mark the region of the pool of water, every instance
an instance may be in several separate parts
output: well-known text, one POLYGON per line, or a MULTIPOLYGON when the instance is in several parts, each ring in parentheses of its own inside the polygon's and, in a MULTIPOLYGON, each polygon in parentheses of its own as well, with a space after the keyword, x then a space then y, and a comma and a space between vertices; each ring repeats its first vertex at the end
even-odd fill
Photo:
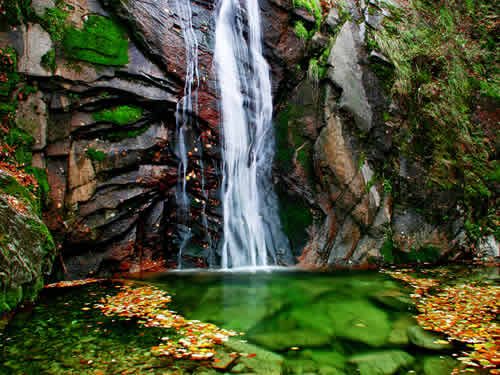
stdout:
MULTIPOLYGON (((4 330, 0 330, 0 374, 195 374, 199 375, 224 374, 383 375, 400 374, 445 375, 462 365, 455 359, 466 347, 460 344, 438 346, 439 337, 420 335, 414 317, 417 313, 410 297, 411 289, 388 275, 377 271, 338 270, 326 272, 281 271, 269 270, 232 272, 175 272, 145 275, 132 281, 139 286, 151 286, 168 292, 173 299, 167 307, 188 318, 213 323, 222 328, 238 331, 238 335, 216 350, 220 356, 214 369, 209 361, 178 360, 155 356, 150 349, 174 334, 167 329, 144 327, 134 319, 106 316, 94 306, 107 297, 115 295, 120 291, 118 282, 95 283, 76 288, 46 289, 37 304, 18 312, 4 330), (245 353, 242 357, 227 353, 245 353)), ((469 280, 498 284, 498 268, 452 271, 469 280)), ((468 373, 488 374, 477 369, 468 373)))

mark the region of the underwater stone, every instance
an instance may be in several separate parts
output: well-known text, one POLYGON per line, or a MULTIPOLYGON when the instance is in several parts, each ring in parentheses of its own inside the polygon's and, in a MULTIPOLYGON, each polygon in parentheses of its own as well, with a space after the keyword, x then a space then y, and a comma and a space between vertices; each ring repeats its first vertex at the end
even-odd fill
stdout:
POLYGON ((329 314, 332 320, 331 325, 335 333, 336 337, 364 343, 371 346, 379 347, 385 344, 390 333, 391 327, 387 313, 368 302, 360 299, 361 300, 343 301, 332 300, 328 305, 329 309, 329 314))
POLYGON ((391 375, 396 373, 401 368, 411 365, 416 359, 409 354, 400 350, 392 350, 388 351, 384 351, 361 354, 353 356, 349 361, 357 365, 361 375, 391 375))
POLYGON ((411 343, 419 347, 431 350, 445 350, 453 348, 453 344, 442 344, 437 341, 442 339, 442 337, 437 335, 418 326, 415 325, 408 328, 408 336, 411 343))

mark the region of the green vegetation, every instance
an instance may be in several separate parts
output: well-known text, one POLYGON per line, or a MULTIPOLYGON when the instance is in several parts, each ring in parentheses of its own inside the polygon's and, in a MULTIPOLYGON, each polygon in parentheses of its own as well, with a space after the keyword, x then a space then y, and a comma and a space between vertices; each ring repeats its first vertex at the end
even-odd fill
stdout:
POLYGON ((42 240, 42 247, 44 251, 44 255, 49 255, 53 259, 55 255, 56 249, 55 243, 53 238, 50 232, 45 224, 41 220, 29 219, 27 225, 31 230, 32 241, 38 240, 42 240))
POLYGON ((316 21, 316 27, 319 28, 322 18, 322 9, 319 0, 293 0, 293 6, 297 8, 300 7, 307 9, 309 13, 313 15, 316 21))
MULTIPOLYGON (((500 134, 494 108, 498 108, 500 88, 500 69, 496 39, 500 30, 494 1, 489 0, 478 2, 461 0, 443 1, 414 0, 412 6, 403 11, 391 20, 385 20, 385 28, 374 33, 374 44, 394 62, 394 73, 386 67, 374 66, 375 73, 389 85, 393 97, 397 99, 408 115, 402 121, 408 126, 400 126, 401 133, 398 137, 400 149, 406 155, 424 155, 431 186, 440 189, 460 189, 463 193, 461 204, 469 215, 468 222, 478 224, 484 228, 483 234, 498 233, 498 217, 494 181, 488 177, 494 176, 498 166, 495 154, 495 148, 500 134)), ((468 234, 475 240, 477 235, 472 231, 468 234)))
POLYGON ((94 161, 102 161, 106 159, 106 155, 103 151, 97 150, 93 148, 88 148, 86 151, 86 156, 90 159, 94 161))
POLYGON ((40 214, 40 208, 38 202, 33 194, 26 188, 17 182, 15 178, 9 175, 3 174, 0 177, 0 192, 14 197, 21 201, 34 212, 40 214))
POLYGON ((66 30, 64 37, 63 44, 64 49, 68 57, 73 59, 101 65, 107 65, 118 66, 128 64, 128 42, 123 29, 110 19, 99 15, 91 15, 85 23, 83 29, 79 30, 74 28, 66 30))
POLYGON ((305 27, 302 21, 297 21, 294 27, 295 32, 300 39, 307 40, 309 37, 309 33, 307 29, 305 27))
POLYGON ((55 50, 49 50, 41 59, 41 63, 42 67, 43 67, 49 71, 54 72, 56 71, 57 67, 55 50))
POLYGON ((55 43, 59 44, 63 39, 65 35, 66 30, 68 27, 66 24, 66 20, 69 14, 68 12, 59 8, 48 8, 43 16, 38 20, 42 27, 50 34, 51 38, 55 43))
POLYGON ((418 249, 412 248, 409 253, 402 251, 392 237, 386 237, 386 239, 380 250, 385 262, 392 264, 405 264, 428 263, 434 263, 438 261, 442 252, 441 249, 431 246, 425 246, 418 249))
POLYGON ((296 161, 301 165, 308 177, 312 177, 312 147, 309 142, 300 134, 301 130, 302 124, 297 121, 303 114, 303 109, 297 106, 289 104, 281 112, 278 117, 276 134, 277 140, 277 147, 276 158, 283 168, 288 169, 292 168, 292 162, 297 150, 297 156, 296 161))
POLYGON ((130 123, 135 122, 141 118, 143 114, 143 109, 136 106, 131 106, 125 105, 110 109, 106 109, 99 112, 93 114, 94 121, 104 122, 108 122, 119 125, 125 125, 130 123))
POLYGON ((313 223, 313 216, 307 203, 299 199, 293 199, 290 197, 285 195, 285 192, 277 192, 283 198, 279 200, 280 210, 279 209, 281 223, 283 231, 289 240, 293 249, 299 249, 304 245, 308 238, 307 232, 306 234, 305 229, 313 223))

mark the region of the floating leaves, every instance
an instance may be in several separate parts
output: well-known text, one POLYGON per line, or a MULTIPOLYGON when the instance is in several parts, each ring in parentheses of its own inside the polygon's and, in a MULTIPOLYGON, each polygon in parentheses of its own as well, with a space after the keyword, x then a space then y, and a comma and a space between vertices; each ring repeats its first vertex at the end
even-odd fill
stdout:
POLYGON ((178 337, 174 338, 165 337, 161 339, 164 343, 152 348, 153 355, 159 356, 164 355, 179 359, 183 358, 197 360, 206 360, 211 358, 215 355, 214 346, 228 340, 228 336, 236 336, 235 332, 221 329, 211 323, 205 323, 195 320, 188 320, 174 312, 166 309, 166 305, 172 300, 168 293, 151 286, 135 287, 130 283, 120 287, 122 291, 115 296, 102 300, 94 306, 100 309, 107 316, 117 315, 128 319, 137 318, 139 323, 146 327, 152 327, 168 329, 175 329, 178 337))
POLYGON ((473 350, 469 352, 465 352, 458 359, 469 367, 464 370, 454 369, 453 374, 470 371, 472 367, 480 367, 488 369, 490 373, 496 375, 500 374, 500 326, 496 317, 500 312, 500 286, 494 285, 479 285, 475 283, 447 286, 439 290, 439 293, 432 295, 429 290, 439 285, 439 280, 420 278, 409 275, 410 269, 387 272, 393 277, 406 282, 416 289, 416 293, 411 295, 416 301, 416 307, 420 313, 416 318, 418 323, 425 329, 443 333, 447 335, 449 339, 467 343, 473 350))
POLYGON ((105 280, 105 279, 86 278, 88 279, 86 279, 81 280, 63 281, 51 284, 45 285, 44 288, 61 288, 78 286, 101 282, 105 280))

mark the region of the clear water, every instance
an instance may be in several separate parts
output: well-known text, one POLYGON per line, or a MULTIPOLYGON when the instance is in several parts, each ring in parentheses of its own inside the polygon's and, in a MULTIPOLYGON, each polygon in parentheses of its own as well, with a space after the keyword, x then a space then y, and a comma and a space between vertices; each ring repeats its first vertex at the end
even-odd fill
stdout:
MULTIPOLYGON (((240 351, 256 354, 253 364, 236 361, 226 369, 218 372, 199 362, 185 360, 177 361, 152 356, 150 348, 159 344, 159 338, 171 335, 166 329, 142 328, 132 320, 105 317, 91 306, 104 296, 117 294, 118 289, 110 284, 46 291, 37 305, 19 312, 4 330, 0 332, 0 374, 186 374, 249 373, 267 375, 280 374, 364 375, 389 374, 446 375, 459 365, 451 356, 465 349, 462 345, 446 351, 435 351, 423 349, 408 342, 407 327, 415 324, 408 290, 401 283, 375 271, 339 271, 316 273, 287 270, 287 272, 192 272, 188 271, 149 275, 137 281, 141 285, 153 285, 169 292, 173 300, 169 308, 189 317, 246 333, 234 339, 241 346, 235 351, 233 347, 221 348, 219 352, 240 351), (392 363, 403 352, 411 356, 412 362, 394 368, 392 363), (279 355, 279 369, 264 366, 273 355, 279 355), (361 355, 365 362, 352 362, 361 355)), ((466 270, 468 280, 499 282, 498 268, 466 270)))
POLYGON ((222 118, 223 188, 223 198, 224 236, 221 255, 223 268, 250 266, 264 266, 277 263, 278 255, 281 261, 290 261, 287 240, 280 230, 276 196, 272 190, 271 171, 274 148, 272 121, 273 108, 269 67, 263 56, 262 49, 262 34, 259 4, 257 0, 219 0, 217 9, 215 60, 217 79, 220 92, 220 102, 222 118))

